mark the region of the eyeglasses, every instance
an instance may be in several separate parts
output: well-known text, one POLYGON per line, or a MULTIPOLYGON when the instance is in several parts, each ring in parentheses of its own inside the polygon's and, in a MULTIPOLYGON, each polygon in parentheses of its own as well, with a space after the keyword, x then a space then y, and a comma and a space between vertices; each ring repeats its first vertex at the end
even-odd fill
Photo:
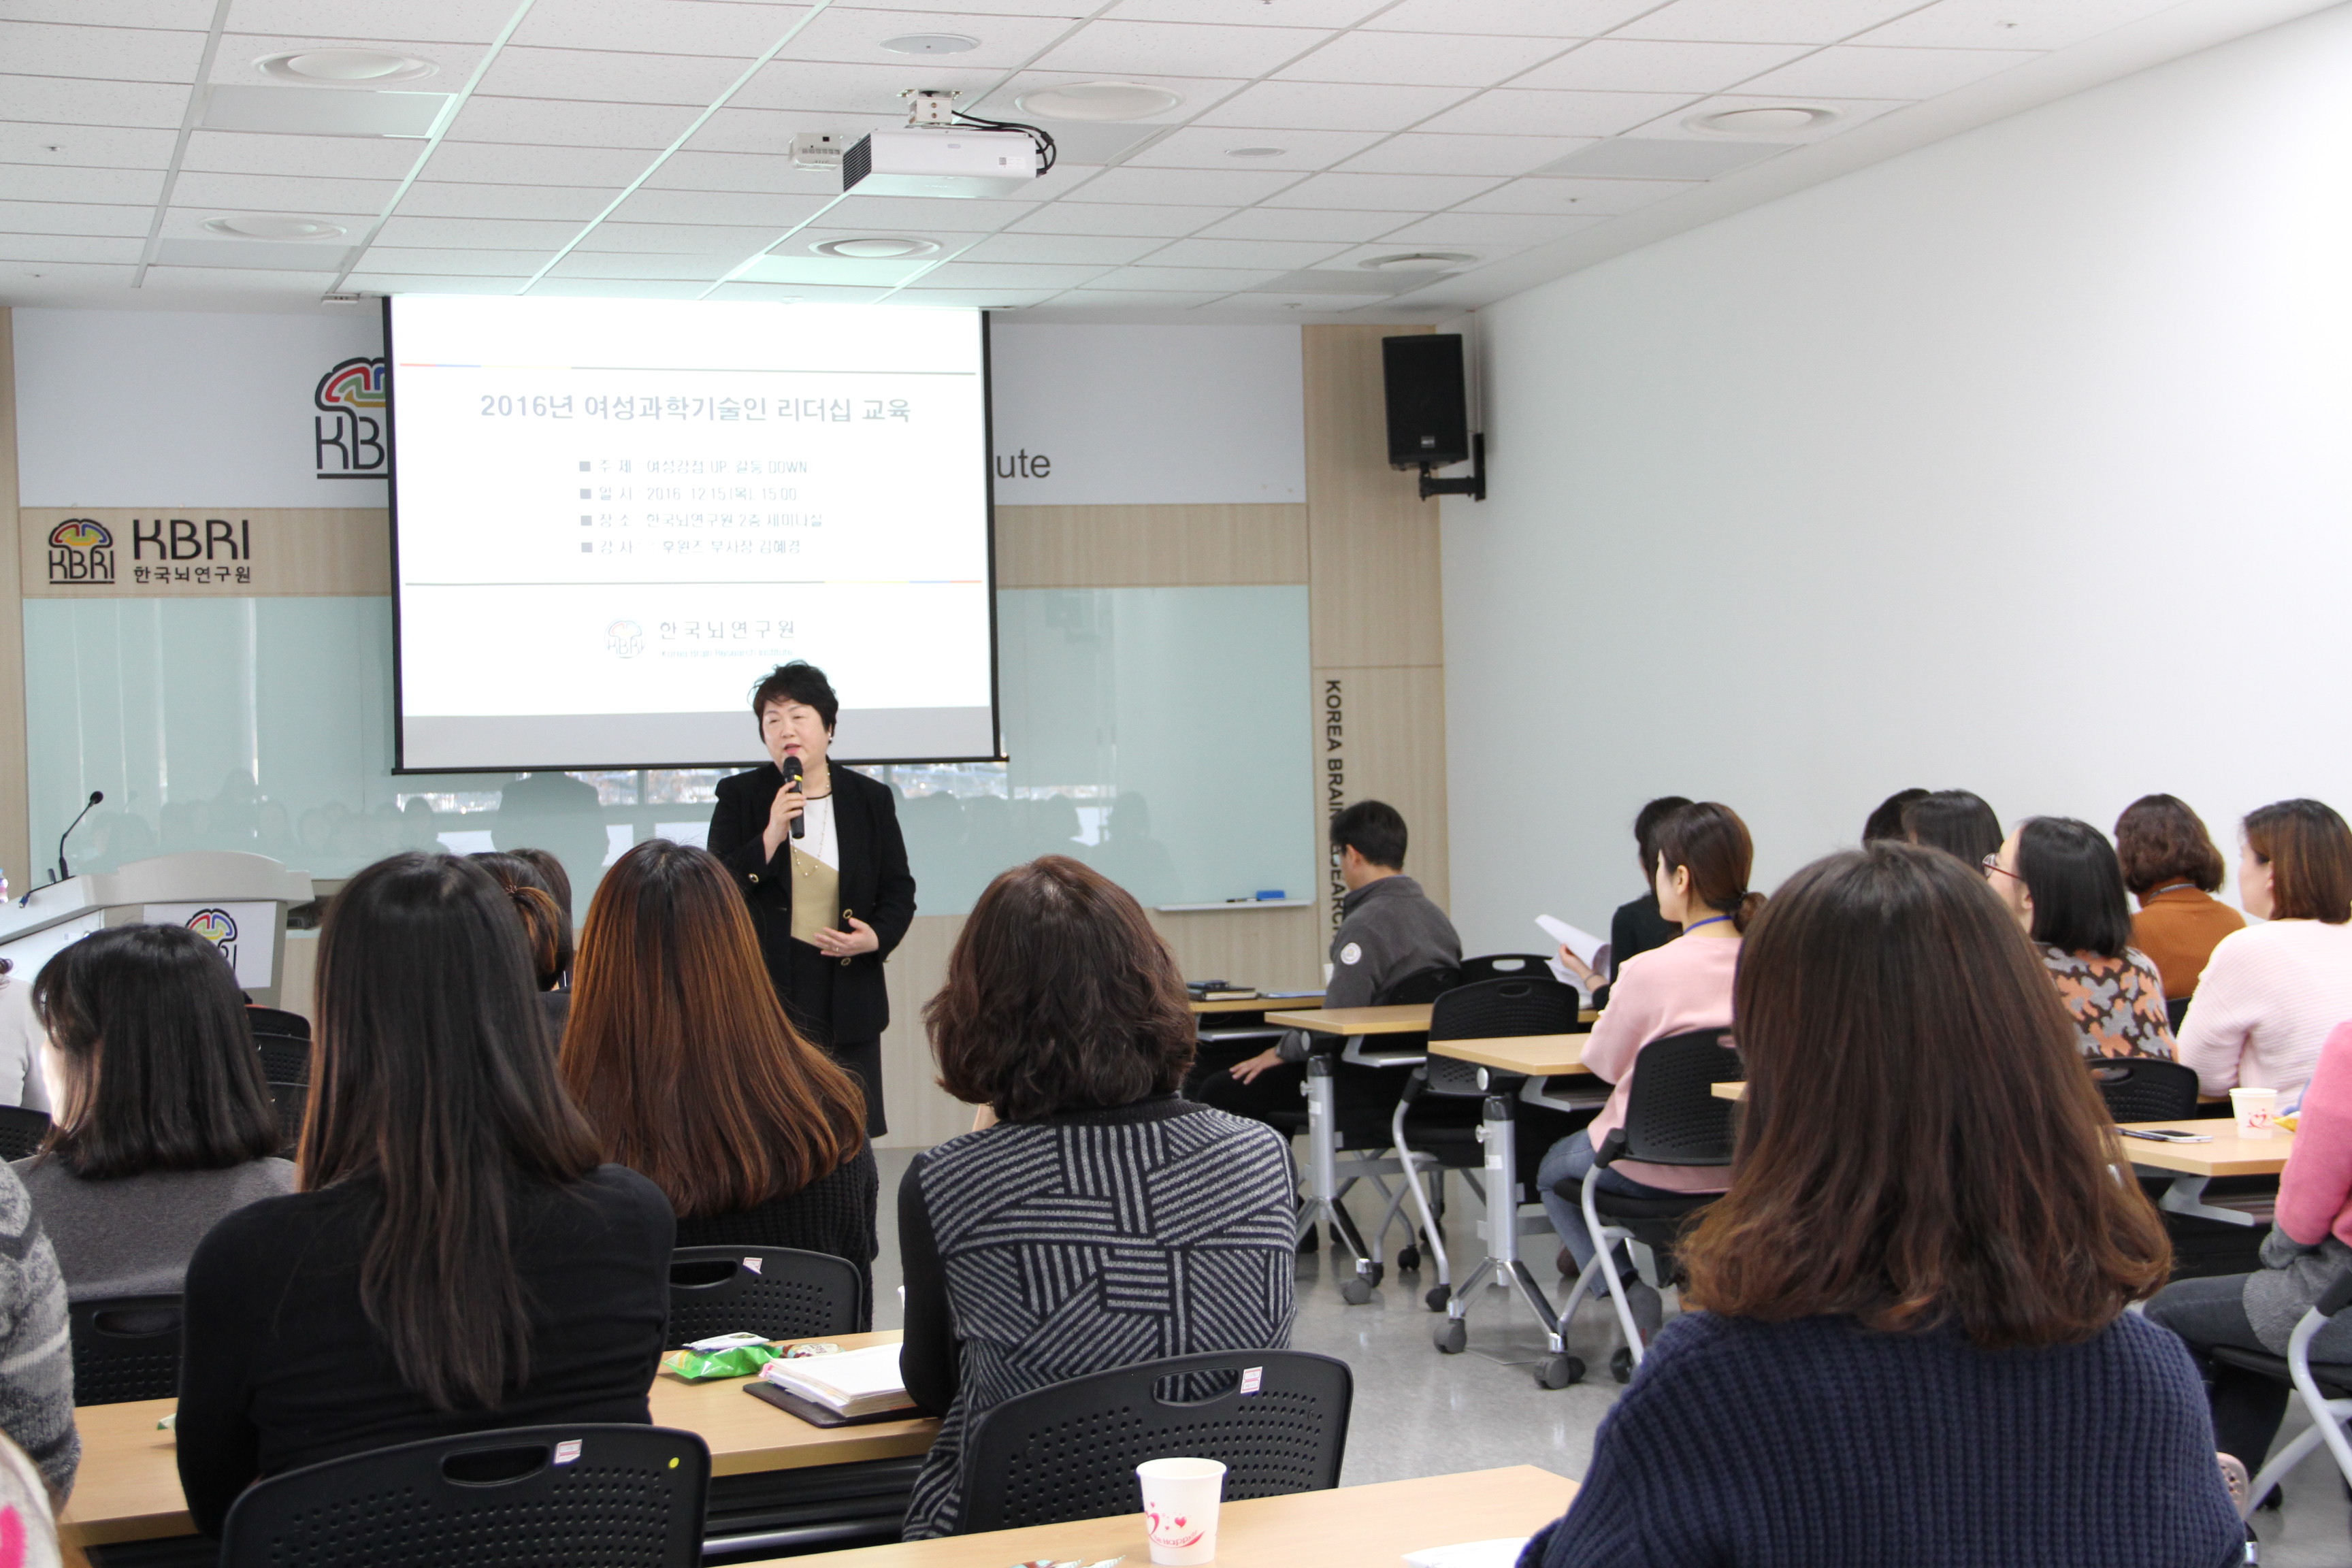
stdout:
POLYGON ((1981 869, 1988 879, 1995 873, 2011 877, 2015 879, 2023 880, 2020 875, 2002 867, 1998 863, 1998 853, 1986 855, 1980 861, 1981 869))

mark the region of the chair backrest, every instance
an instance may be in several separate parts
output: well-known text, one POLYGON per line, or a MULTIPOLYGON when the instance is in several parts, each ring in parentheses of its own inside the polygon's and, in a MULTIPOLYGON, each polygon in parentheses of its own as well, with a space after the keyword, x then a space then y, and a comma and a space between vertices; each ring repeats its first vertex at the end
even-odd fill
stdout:
POLYGON ((281 1141, 280 1154, 290 1159, 299 1146, 306 1120, 309 1088, 308 1083, 294 1083, 271 1080, 266 1084, 278 1115, 281 1141))
POLYGON ((1536 977, 1490 979, 1453 988, 1433 1002, 1429 1037, 1432 1040, 1469 1039, 1572 1033, 1580 1029, 1580 997, 1576 988, 1559 984, 1547 973, 1536 977))
POLYGON ((1475 956, 1464 960, 1459 972, 1459 984, 1467 984, 1496 978, 1528 978, 1549 975, 1549 955, 1517 953, 1496 953, 1475 956))
POLYGON ((839 1257, 793 1248, 739 1245, 683 1247, 672 1253, 667 1345, 674 1348, 717 1334, 748 1331, 771 1340, 856 1332, 862 1306, 860 1277, 855 1266, 839 1257))
POLYGON ((2200 1079, 2195 1070, 2182 1064, 2151 1058, 2095 1058, 2088 1060, 2088 1068, 2113 1121, 2120 1123, 2193 1118, 2199 1109, 2200 1079))
POLYGON ((172 1397, 177 1395, 182 1355, 183 1297, 175 1294, 91 1300, 73 1302, 68 1307, 69 1332, 74 1373, 74 1404, 81 1406, 172 1397))
POLYGON ((1730 1047, 1727 1029, 1717 1027, 1662 1037, 1641 1047, 1628 1099, 1625 1124, 1626 1157, 1651 1163, 1676 1165, 1723 1165, 1733 1159, 1733 1102, 1712 1096, 1711 1085, 1743 1079, 1745 1070, 1737 1050, 1730 1047))
POLYGON ((257 1037, 267 1035, 306 1041, 313 1038, 310 1020, 299 1014, 282 1009, 248 1004, 245 1010, 249 1026, 257 1037))
POLYGON ((2177 1039, 2183 1028, 2192 998, 2168 999, 2166 1005, 2169 1028, 2177 1039))
POLYGON ((19 1106, 0 1106, 0 1159, 12 1161, 26 1158, 37 1152, 50 1130, 51 1119, 46 1112, 19 1106))
POLYGON ((274 1084, 308 1086, 311 1068, 311 1046, 310 1040, 257 1033, 256 1041, 266 1081, 274 1084))
POLYGON ((487 1430, 377 1449, 292 1470, 258 1481, 237 1498, 226 1519, 219 1563, 229 1568, 438 1568, 456 1563, 498 1564, 498 1568, 699 1568, 709 1467, 709 1449, 694 1433, 637 1425, 581 1424, 487 1430))
POLYGON ((1259 1350, 1169 1358, 1077 1377, 1007 1400, 980 1415, 965 1439, 961 1533, 1133 1513, 1139 1508, 1135 1466, 1148 1459, 1172 1457, 1209 1458, 1227 1465, 1223 1498, 1229 1501, 1336 1487, 1345 1447, 1352 1394, 1351 1371, 1343 1361, 1307 1352, 1259 1350))
POLYGON ((1391 981, 1376 992, 1371 1005, 1401 1005, 1431 1003, 1458 984, 1458 971, 1451 967, 1438 966, 1414 972, 1391 981))

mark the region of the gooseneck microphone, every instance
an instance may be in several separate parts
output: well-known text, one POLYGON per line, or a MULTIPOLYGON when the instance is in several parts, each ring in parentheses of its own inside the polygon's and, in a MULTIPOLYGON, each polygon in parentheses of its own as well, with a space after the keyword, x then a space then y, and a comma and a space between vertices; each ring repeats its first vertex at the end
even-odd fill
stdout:
POLYGON ((71 833, 96 805, 105 799, 101 791, 93 790, 84 806, 60 837, 58 856, 53 879, 62 881, 71 876, 66 855, 66 844, 71 833))
MULTIPOLYGON (((788 755, 782 766, 784 787, 796 793, 800 792, 804 771, 800 757, 788 755)), ((802 816, 793 817, 790 826, 790 837, 793 839, 803 838, 805 832, 805 812, 802 816)))

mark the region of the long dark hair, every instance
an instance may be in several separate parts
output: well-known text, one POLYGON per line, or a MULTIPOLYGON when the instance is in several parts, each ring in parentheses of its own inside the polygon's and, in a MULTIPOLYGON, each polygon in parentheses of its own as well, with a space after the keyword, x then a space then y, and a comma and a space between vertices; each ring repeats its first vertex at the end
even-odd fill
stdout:
POLYGON ((704 850, 658 838, 634 846, 607 870, 592 900, 583 937, 573 1001, 560 1052, 563 1076, 611 1161, 634 1168, 662 1188, 680 1217, 741 1211, 824 1177, 857 1154, 865 1142, 865 1098, 855 1079, 795 1034, 768 977, 745 902, 722 865, 704 850))
POLYGON ((305 1191, 364 1178, 378 1187, 375 1224, 361 1266, 360 1298, 371 1323, 385 1339, 403 1381, 441 1409, 493 1405, 529 1378, 528 1307, 510 1258, 508 1202, 518 1180, 576 1181, 599 1163, 593 1135, 562 1088, 532 982, 531 960, 506 895, 484 868, 449 854, 404 853, 361 870, 331 902, 322 926, 317 971, 318 1046, 299 1160, 305 1191))
POLYGON ((488 870, 508 898, 522 925, 541 990, 553 990, 573 964, 574 946, 567 889, 561 899, 536 859, 521 852, 477 852, 467 857, 488 870))
POLYGON ((2114 1178, 2125 1159, 2079 1054, 2076 1032, 2042 961, 1980 875, 1940 852, 1885 842, 1815 861, 1783 884, 1743 945, 1734 993, 1735 1030, 1749 1076, 1730 1191, 1710 1207, 1682 1249, 1693 1302, 1713 1311, 1774 1321, 1830 1313, 1885 1331, 1950 1326, 1988 1349, 2084 1341, 2165 1281, 2171 1260, 2164 1229, 2137 1185, 2114 1178))
POLYGON ((1667 872, 1686 868, 1690 874, 1690 895, 1699 903, 1729 916, 1735 930, 1744 933, 1764 902, 1763 895, 1748 889, 1753 860, 1753 840, 1742 819, 1730 807, 1713 802, 1699 802, 1674 810, 1656 826, 1654 836, 1658 862, 1667 872))
POLYGON ((2032 900, 2032 940, 2070 952, 2089 952, 2111 958, 2121 957, 2131 940, 2131 918, 2123 876, 2115 849, 2095 827, 2076 819, 2036 816, 2020 826, 2017 869, 2032 900))
POLYGON ((226 1169, 268 1156, 279 1143, 277 1121, 235 977, 218 947, 184 926, 154 924, 102 929, 60 951, 45 964, 34 984, 33 1000, 43 1026, 69 1066, 71 1081, 44 1152, 83 1179, 106 1180, 154 1172, 226 1169))
POLYGON ((1902 807, 1903 830, 1910 842, 1949 853, 1980 875, 1983 859, 2000 851, 2004 837, 1997 814, 1982 797, 1965 790, 1933 791, 1902 807))
POLYGON ((1114 1107, 1176 1090, 1196 1051, 1197 1034, 1175 960, 1130 894, 1073 858, 1048 856, 1002 873, 982 891, 950 953, 945 984, 923 1010, 944 1089, 961 1100, 990 1105, 1003 1121, 1034 1121, 1068 1110, 1114 1107))
POLYGON ((2273 870, 2273 919, 2309 919, 2339 925, 2352 919, 2352 830, 2334 809, 2317 800, 2303 798, 2273 803, 2247 815, 2241 825, 2250 851, 2273 870))

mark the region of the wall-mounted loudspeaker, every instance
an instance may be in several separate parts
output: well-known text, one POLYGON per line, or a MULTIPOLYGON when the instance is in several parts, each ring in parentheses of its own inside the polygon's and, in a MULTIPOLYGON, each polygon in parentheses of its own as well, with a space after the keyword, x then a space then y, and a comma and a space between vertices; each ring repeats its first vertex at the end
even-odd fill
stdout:
POLYGON ((1468 427, 1463 342, 1460 334, 1420 334, 1382 339, 1389 460, 1392 468, 1421 469, 1421 495, 1464 494, 1484 500, 1483 437, 1474 437, 1468 427), (1464 479, 1434 479, 1431 469, 1477 458, 1475 477, 1464 479))

